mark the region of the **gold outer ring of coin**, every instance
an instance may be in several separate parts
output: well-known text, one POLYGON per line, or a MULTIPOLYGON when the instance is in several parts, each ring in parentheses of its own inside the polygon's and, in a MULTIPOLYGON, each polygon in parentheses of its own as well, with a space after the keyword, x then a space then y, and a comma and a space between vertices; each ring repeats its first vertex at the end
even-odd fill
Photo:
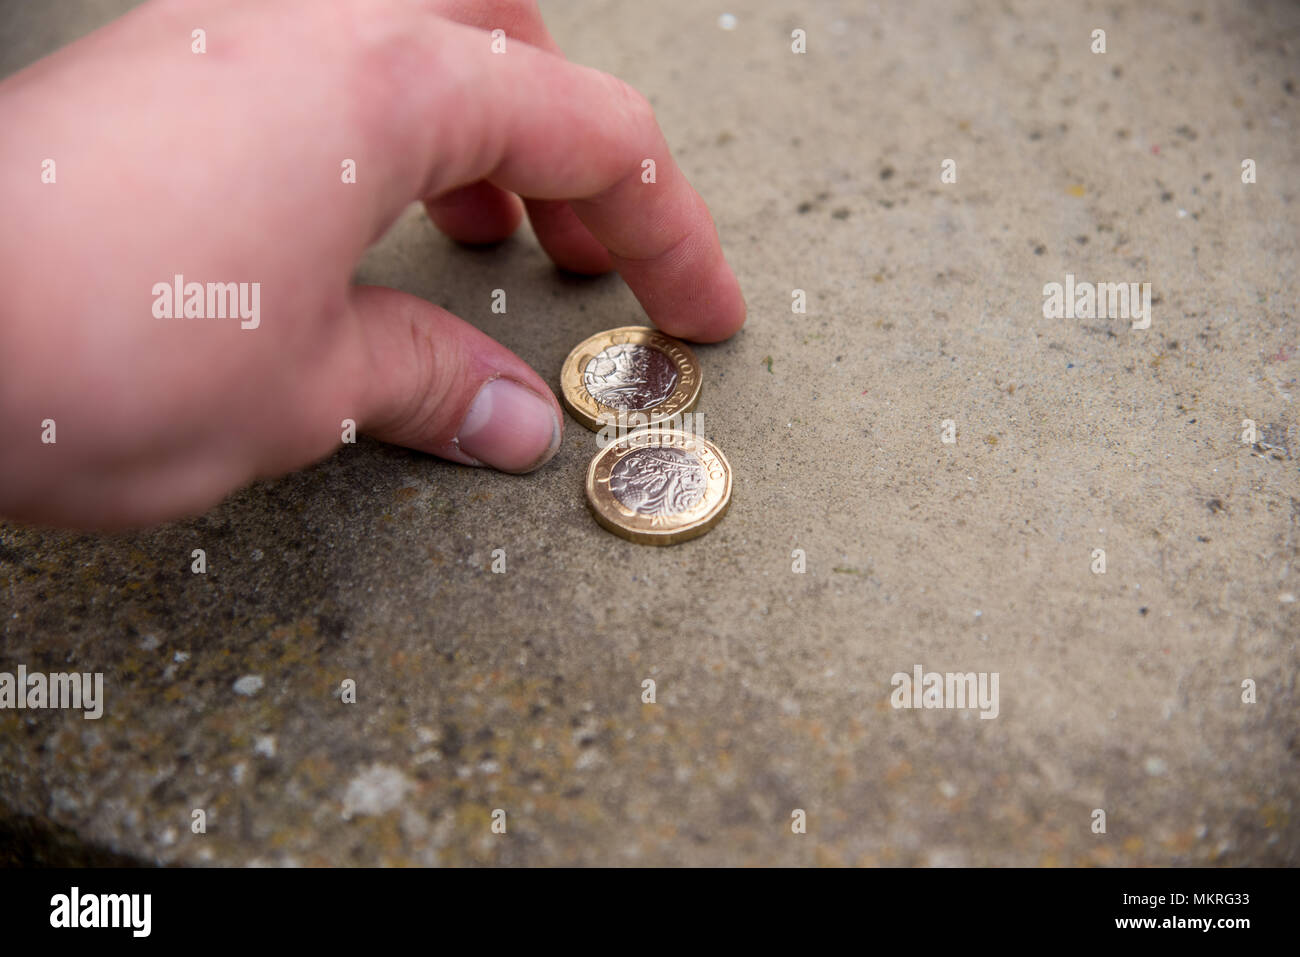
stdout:
POLYGON ((732 470, 723 453, 709 441, 688 432, 652 428, 640 430, 606 446, 591 460, 586 479, 587 501, 595 519, 605 528, 626 539, 643 544, 668 545, 686 541, 704 534, 720 521, 730 504, 732 480, 732 470), (707 482, 703 496, 696 505, 677 515, 657 516, 641 513, 627 507, 616 498, 610 486, 610 478, 615 466, 635 449, 669 446, 697 454, 706 470, 707 482))
POLYGON ((686 344, 648 327, 628 326, 604 331, 588 338, 574 348, 566 359, 561 372, 561 398, 566 409, 585 427, 593 431, 600 431, 607 425, 617 423, 619 416, 646 416, 645 420, 636 419, 636 428, 658 425, 679 414, 691 412, 698 403, 702 381, 700 366, 694 352, 686 344), (622 411, 599 402, 590 394, 584 384, 584 373, 590 361, 610 346, 629 344, 648 346, 664 353, 673 362, 678 378, 672 394, 661 403, 648 409, 622 411))

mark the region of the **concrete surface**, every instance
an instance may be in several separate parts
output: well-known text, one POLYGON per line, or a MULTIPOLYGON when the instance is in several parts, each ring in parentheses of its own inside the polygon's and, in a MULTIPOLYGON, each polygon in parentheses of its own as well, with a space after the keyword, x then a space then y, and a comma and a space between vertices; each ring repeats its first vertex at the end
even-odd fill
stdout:
MULTIPOLYGON (((109 702, 97 723, 68 712, 0 711, 0 814, 10 856, 198 864, 1300 864, 1296 676, 1300 483, 1297 479, 1298 7, 1283 3, 672 3, 546 3, 547 23, 570 58, 620 74, 650 96, 684 170, 709 202, 750 305, 750 324, 731 342, 702 349, 705 424, 735 467, 734 505, 711 535, 668 550, 634 546, 599 529, 581 499, 594 436, 571 422, 556 460, 532 477, 487 474, 363 440, 313 469, 243 491, 206 516, 129 536, 74 535, 0 526, 1 669, 104 671, 109 702), (1043 286, 1069 274, 1093 281, 1153 283, 1153 321, 1043 319, 1043 286), (1000 674, 1000 714, 891 708, 891 675, 923 669, 1000 674), (191 549, 207 549, 207 575, 190 574, 191 549), (1092 29, 1106 29, 1108 52, 1089 52, 1092 29), (1258 183, 1241 184, 1242 159, 1257 161, 1258 183), (790 312, 794 288, 807 290, 808 314, 790 312), (943 159, 957 160, 957 183, 939 182, 943 159), (793 29, 807 30, 808 53, 790 52, 793 29), (232 690, 247 675, 265 682, 252 696, 232 690), (342 679, 356 680, 357 703, 340 703, 342 679), (1258 422, 1259 442, 1242 443, 1242 419, 1258 422), (490 832, 493 809, 506 811, 507 834, 490 832), (191 833, 192 810, 206 810, 207 833, 191 833), (807 812, 807 834, 791 833, 794 809, 807 812), (807 573, 792 573, 793 549, 806 551, 807 573), (657 703, 642 704, 643 680, 656 681, 657 703), (941 442, 942 420, 954 420, 957 443, 941 442), (508 572, 489 571, 499 547, 508 572)), ((581 280, 554 272, 529 233, 488 252, 453 247, 413 209, 363 262, 360 277, 415 292, 462 314, 556 380, 568 348, 591 332, 644 319, 619 279, 581 280), (494 287, 508 289, 509 315, 489 312, 494 287)), ((0 40, 5 73, 109 19, 124 2, 5 5, 0 40)))

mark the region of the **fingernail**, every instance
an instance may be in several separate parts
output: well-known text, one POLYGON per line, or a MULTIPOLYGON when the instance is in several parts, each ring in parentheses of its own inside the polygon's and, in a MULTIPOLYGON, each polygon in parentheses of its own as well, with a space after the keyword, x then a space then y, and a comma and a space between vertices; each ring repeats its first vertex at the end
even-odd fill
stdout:
POLYGON ((457 444, 464 453, 493 468, 510 473, 528 472, 541 466, 555 454, 560 444, 560 424, 551 404, 526 387, 506 378, 495 378, 483 385, 471 404, 457 436, 457 444))

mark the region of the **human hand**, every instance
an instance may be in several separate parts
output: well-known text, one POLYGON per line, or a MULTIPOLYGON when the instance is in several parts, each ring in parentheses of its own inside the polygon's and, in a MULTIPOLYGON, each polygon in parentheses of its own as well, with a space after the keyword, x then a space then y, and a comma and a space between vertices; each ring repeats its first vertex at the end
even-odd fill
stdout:
POLYGON ((705 205, 674 164, 647 101, 619 80, 562 59, 532 2, 448 0, 414 3, 380 0, 237 2, 156 0, 0 83, 0 201, 6 213, 1 263, 5 292, 0 337, 0 514, 27 521, 103 528, 149 523, 199 512, 250 480, 281 474, 325 457, 340 443, 344 418, 374 437, 467 464, 520 472, 543 465, 557 449, 564 417, 546 382, 510 351, 443 309, 395 290, 351 285, 351 274, 364 252, 413 200, 424 200, 434 222, 453 239, 476 244, 504 239, 517 228, 525 206, 543 248, 560 267, 587 274, 617 269, 660 330, 704 343, 728 338, 744 322, 744 302, 705 205), (186 283, 243 283, 254 318, 156 318, 161 292, 179 273, 186 283), (508 35, 505 54, 491 52, 494 28, 508 35), (642 161, 655 159, 656 183, 642 183, 642 161), (192 53, 192 30, 205 30, 206 53, 192 53), (356 160, 355 183, 343 182, 343 160, 356 160), (41 182, 46 158, 55 160, 55 182, 41 182), (45 419, 57 426, 55 443, 42 443, 45 419))

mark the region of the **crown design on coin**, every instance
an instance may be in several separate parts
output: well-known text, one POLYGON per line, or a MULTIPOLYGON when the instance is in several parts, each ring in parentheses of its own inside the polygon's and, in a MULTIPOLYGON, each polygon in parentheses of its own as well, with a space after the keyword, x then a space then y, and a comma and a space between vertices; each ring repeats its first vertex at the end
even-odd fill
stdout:
POLYGON ((598 432, 624 415, 641 417, 640 428, 675 421, 671 428, 681 428, 681 416, 693 410, 700 396, 701 372, 695 354, 686 344, 647 327, 630 326, 612 329, 590 336, 571 351, 562 368, 560 396, 565 407, 573 417, 588 429, 598 432))
POLYGON ((622 411, 640 411, 660 405, 671 396, 679 378, 672 360, 661 351, 651 346, 632 344, 621 344, 608 347, 590 360, 584 370, 583 383, 590 395, 601 404, 622 411))

